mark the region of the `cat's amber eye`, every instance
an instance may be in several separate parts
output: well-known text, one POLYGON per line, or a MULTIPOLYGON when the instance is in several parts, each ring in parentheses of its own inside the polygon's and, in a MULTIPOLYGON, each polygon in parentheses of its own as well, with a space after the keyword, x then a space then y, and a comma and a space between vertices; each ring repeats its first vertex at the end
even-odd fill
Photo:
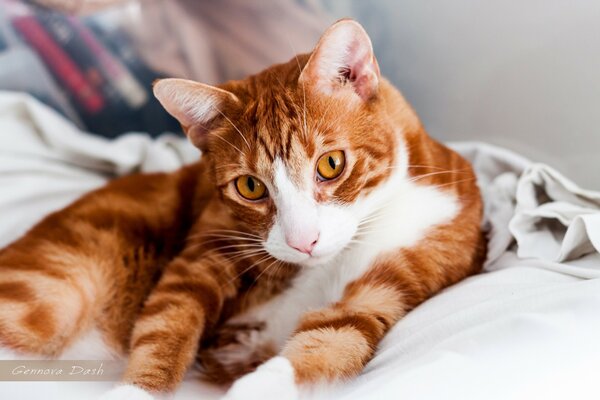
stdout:
POLYGON ((317 163, 317 171, 319 179, 324 180, 330 180, 334 179, 340 175, 344 169, 345 165, 345 156, 344 152, 340 150, 337 150, 326 153, 320 157, 317 163))
POLYGON ((266 188, 263 182, 256 178, 250 175, 246 175, 236 178, 235 185, 238 192, 244 199, 255 201, 261 199, 266 196, 266 188))

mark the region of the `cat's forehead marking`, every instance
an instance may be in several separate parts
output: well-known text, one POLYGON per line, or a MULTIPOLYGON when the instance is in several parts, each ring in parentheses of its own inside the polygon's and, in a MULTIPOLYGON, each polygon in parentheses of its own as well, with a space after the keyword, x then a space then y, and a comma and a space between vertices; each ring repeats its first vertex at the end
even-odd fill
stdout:
POLYGON ((249 106, 254 116, 248 129, 256 147, 255 152, 259 152, 265 162, 273 163, 277 157, 283 159, 289 168, 297 170, 301 161, 313 156, 314 150, 314 141, 309 130, 308 123, 309 115, 300 112, 303 105, 298 103, 291 95, 276 93, 268 98, 261 98, 249 106))

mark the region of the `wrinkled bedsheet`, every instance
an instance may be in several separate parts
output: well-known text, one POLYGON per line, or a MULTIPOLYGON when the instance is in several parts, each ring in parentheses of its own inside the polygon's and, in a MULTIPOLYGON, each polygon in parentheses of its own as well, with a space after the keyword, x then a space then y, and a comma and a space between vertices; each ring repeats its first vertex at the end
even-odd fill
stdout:
MULTIPOLYGON (((326 399, 559 399, 599 399, 600 392, 600 193, 582 189, 550 167, 534 163, 509 151, 485 144, 464 142, 449 144, 473 163, 485 201, 485 228, 490 235, 489 253, 484 272, 449 288, 412 311, 387 335, 374 358, 357 379, 335 387, 321 388, 305 394, 305 398, 326 399)), ((184 140, 170 134, 154 141, 142 134, 131 133, 111 142, 82 132, 62 117, 26 95, 0 91, 0 247, 15 239, 47 213, 65 206, 82 194, 103 184, 109 179, 135 171, 172 170, 199 157, 199 153, 184 140)), ((107 382, 0 382, 0 399, 92 399, 112 386, 107 382)), ((174 399, 217 399, 222 392, 217 388, 199 382, 190 374, 174 399)))

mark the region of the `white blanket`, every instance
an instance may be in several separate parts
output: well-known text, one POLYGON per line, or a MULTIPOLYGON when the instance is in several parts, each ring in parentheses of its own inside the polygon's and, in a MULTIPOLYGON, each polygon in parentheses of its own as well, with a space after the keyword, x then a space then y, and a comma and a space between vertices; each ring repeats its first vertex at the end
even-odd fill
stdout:
MULTIPOLYGON (((598 377, 600 352, 600 193, 582 190, 548 166, 533 164, 518 155, 489 145, 473 143, 457 143, 452 146, 473 162, 485 198, 486 210, 485 226, 490 232, 490 247, 484 273, 461 282, 421 305, 396 325, 383 341, 377 354, 359 378, 334 388, 316 390, 311 396, 320 399, 566 399, 600 399, 600 381, 598 377)), ((14 240, 44 215, 67 204, 85 192, 100 186, 110 178, 133 171, 171 170, 198 157, 198 152, 183 140, 168 135, 154 142, 142 134, 130 134, 112 142, 87 135, 39 103, 24 95, 0 92, 0 247, 14 240)), ((101 393, 111 386, 104 382, 0 382, 0 399, 85 399, 101 393)), ((198 382, 190 375, 174 399, 211 399, 219 397, 221 390, 198 382)))

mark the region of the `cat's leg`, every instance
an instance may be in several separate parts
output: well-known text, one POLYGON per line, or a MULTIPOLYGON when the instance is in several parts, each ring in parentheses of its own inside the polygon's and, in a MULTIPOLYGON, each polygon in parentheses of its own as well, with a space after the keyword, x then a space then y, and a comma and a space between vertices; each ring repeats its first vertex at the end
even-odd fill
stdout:
MULTIPOLYGON (((129 360, 123 380, 126 386, 121 386, 108 393, 103 399, 121 399, 125 392, 147 393, 158 396, 172 392, 182 381, 185 373, 194 360, 197 353, 200 338, 205 328, 212 326, 218 321, 223 302, 227 297, 236 295, 234 265, 225 258, 216 253, 199 255, 192 245, 190 251, 185 251, 167 266, 161 278, 145 303, 141 313, 136 322, 131 339, 129 360)), ((140 394, 139 399, 145 398, 140 394)))

